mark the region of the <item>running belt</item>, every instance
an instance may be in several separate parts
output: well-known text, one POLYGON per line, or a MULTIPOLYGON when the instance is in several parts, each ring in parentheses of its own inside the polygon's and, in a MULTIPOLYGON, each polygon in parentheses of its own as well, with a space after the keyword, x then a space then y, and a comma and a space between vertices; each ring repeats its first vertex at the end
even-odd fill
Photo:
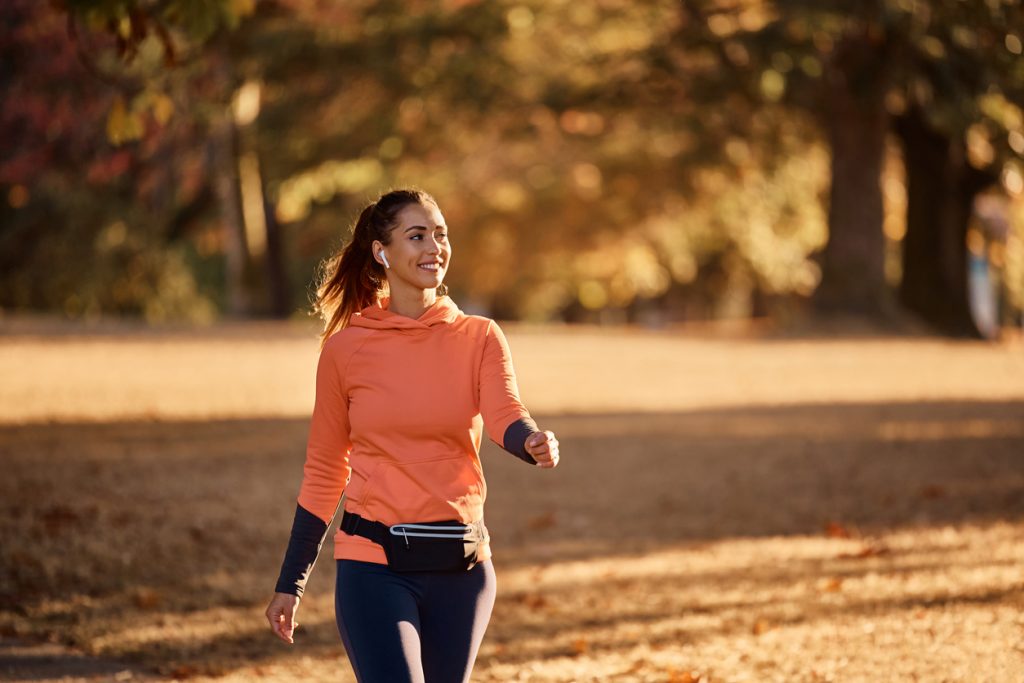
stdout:
MULTIPOLYGON (((391 527, 378 521, 368 520, 355 513, 345 510, 341 522, 340 529, 350 535, 357 535, 368 539, 382 546, 387 545, 387 540, 391 532, 391 527)), ((484 539, 486 532, 483 520, 461 525, 466 528, 465 537, 470 538, 484 539)), ((421 528, 421 525, 409 524, 398 524, 394 527, 421 528)), ((439 536, 451 538, 453 534, 449 532, 439 536)), ((417 533, 412 535, 435 535, 429 534, 417 533)))

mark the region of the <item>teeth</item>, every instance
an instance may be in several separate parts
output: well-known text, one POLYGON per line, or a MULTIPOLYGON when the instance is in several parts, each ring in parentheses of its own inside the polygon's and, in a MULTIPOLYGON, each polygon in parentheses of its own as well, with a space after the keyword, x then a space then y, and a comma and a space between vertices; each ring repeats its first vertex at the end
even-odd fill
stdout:
POLYGON ((420 264, 419 267, 430 270, 437 270, 438 266, 439 265, 435 263, 433 264, 420 264))

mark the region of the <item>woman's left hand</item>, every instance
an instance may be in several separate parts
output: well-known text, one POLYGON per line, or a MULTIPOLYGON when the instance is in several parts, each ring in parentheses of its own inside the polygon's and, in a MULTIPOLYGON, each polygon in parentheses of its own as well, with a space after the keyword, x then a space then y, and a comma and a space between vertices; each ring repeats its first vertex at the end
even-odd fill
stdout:
POLYGON ((553 468, 557 466, 559 459, 559 443, 553 432, 549 431, 535 432, 527 438, 525 444, 525 449, 534 459, 541 468, 553 468))

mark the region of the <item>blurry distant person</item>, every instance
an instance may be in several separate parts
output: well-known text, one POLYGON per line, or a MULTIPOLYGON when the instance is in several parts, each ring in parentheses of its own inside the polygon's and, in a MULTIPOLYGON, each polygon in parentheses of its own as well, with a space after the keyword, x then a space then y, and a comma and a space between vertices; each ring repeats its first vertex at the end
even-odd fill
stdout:
POLYGON ((492 319, 462 313, 441 284, 452 257, 448 228, 435 200, 420 190, 398 190, 386 193, 360 213, 350 243, 326 262, 315 307, 326 322, 316 374, 316 390, 303 473, 291 534, 273 598, 265 613, 275 635, 292 644, 297 607, 331 521, 340 506, 343 510, 340 528, 333 537, 337 568, 335 603, 338 631, 360 683, 451 683, 468 681, 492 610, 497 589, 483 513, 486 486, 479 457, 482 433, 527 463, 553 469, 559 462, 558 441, 551 431, 540 431, 519 398, 509 347, 502 331, 492 319))

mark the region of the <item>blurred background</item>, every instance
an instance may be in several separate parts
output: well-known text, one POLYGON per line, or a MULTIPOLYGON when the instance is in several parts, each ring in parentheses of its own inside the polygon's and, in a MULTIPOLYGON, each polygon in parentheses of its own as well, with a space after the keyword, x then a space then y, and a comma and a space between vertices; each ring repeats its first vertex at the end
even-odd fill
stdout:
POLYGON ((0 305, 3 311, 47 311, 78 320, 127 315, 151 322, 304 316, 316 264, 346 241, 357 210, 388 188, 412 183, 436 195, 452 229, 455 260, 447 284, 463 308, 507 319, 659 325, 681 321, 766 317, 785 324, 812 313, 918 323, 939 334, 993 338, 1005 327, 1019 328, 1024 297, 1024 18, 1013 0, 731 1, 631 2, 420 0, 407 2, 270 0, 9 1, 3 7, 0 131, 0 305))
POLYGON ((1024 11, 1017 0, 383 0, 3 0, 0 16, 0 679, 15 681, 354 681, 334 621, 334 572, 328 538, 303 599, 294 647, 274 640, 263 616, 283 557, 302 474, 318 353, 311 301, 320 263, 347 242, 357 212, 386 189, 414 184, 436 196, 450 227, 454 258, 445 282, 462 310, 497 318, 508 335, 524 404, 561 441, 562 461, 555 471, 532 469, 484 439, 488 516, 500 589, 474 681, 687 683, 1019 680, 1024 667, 1024 92, 1024 11))

